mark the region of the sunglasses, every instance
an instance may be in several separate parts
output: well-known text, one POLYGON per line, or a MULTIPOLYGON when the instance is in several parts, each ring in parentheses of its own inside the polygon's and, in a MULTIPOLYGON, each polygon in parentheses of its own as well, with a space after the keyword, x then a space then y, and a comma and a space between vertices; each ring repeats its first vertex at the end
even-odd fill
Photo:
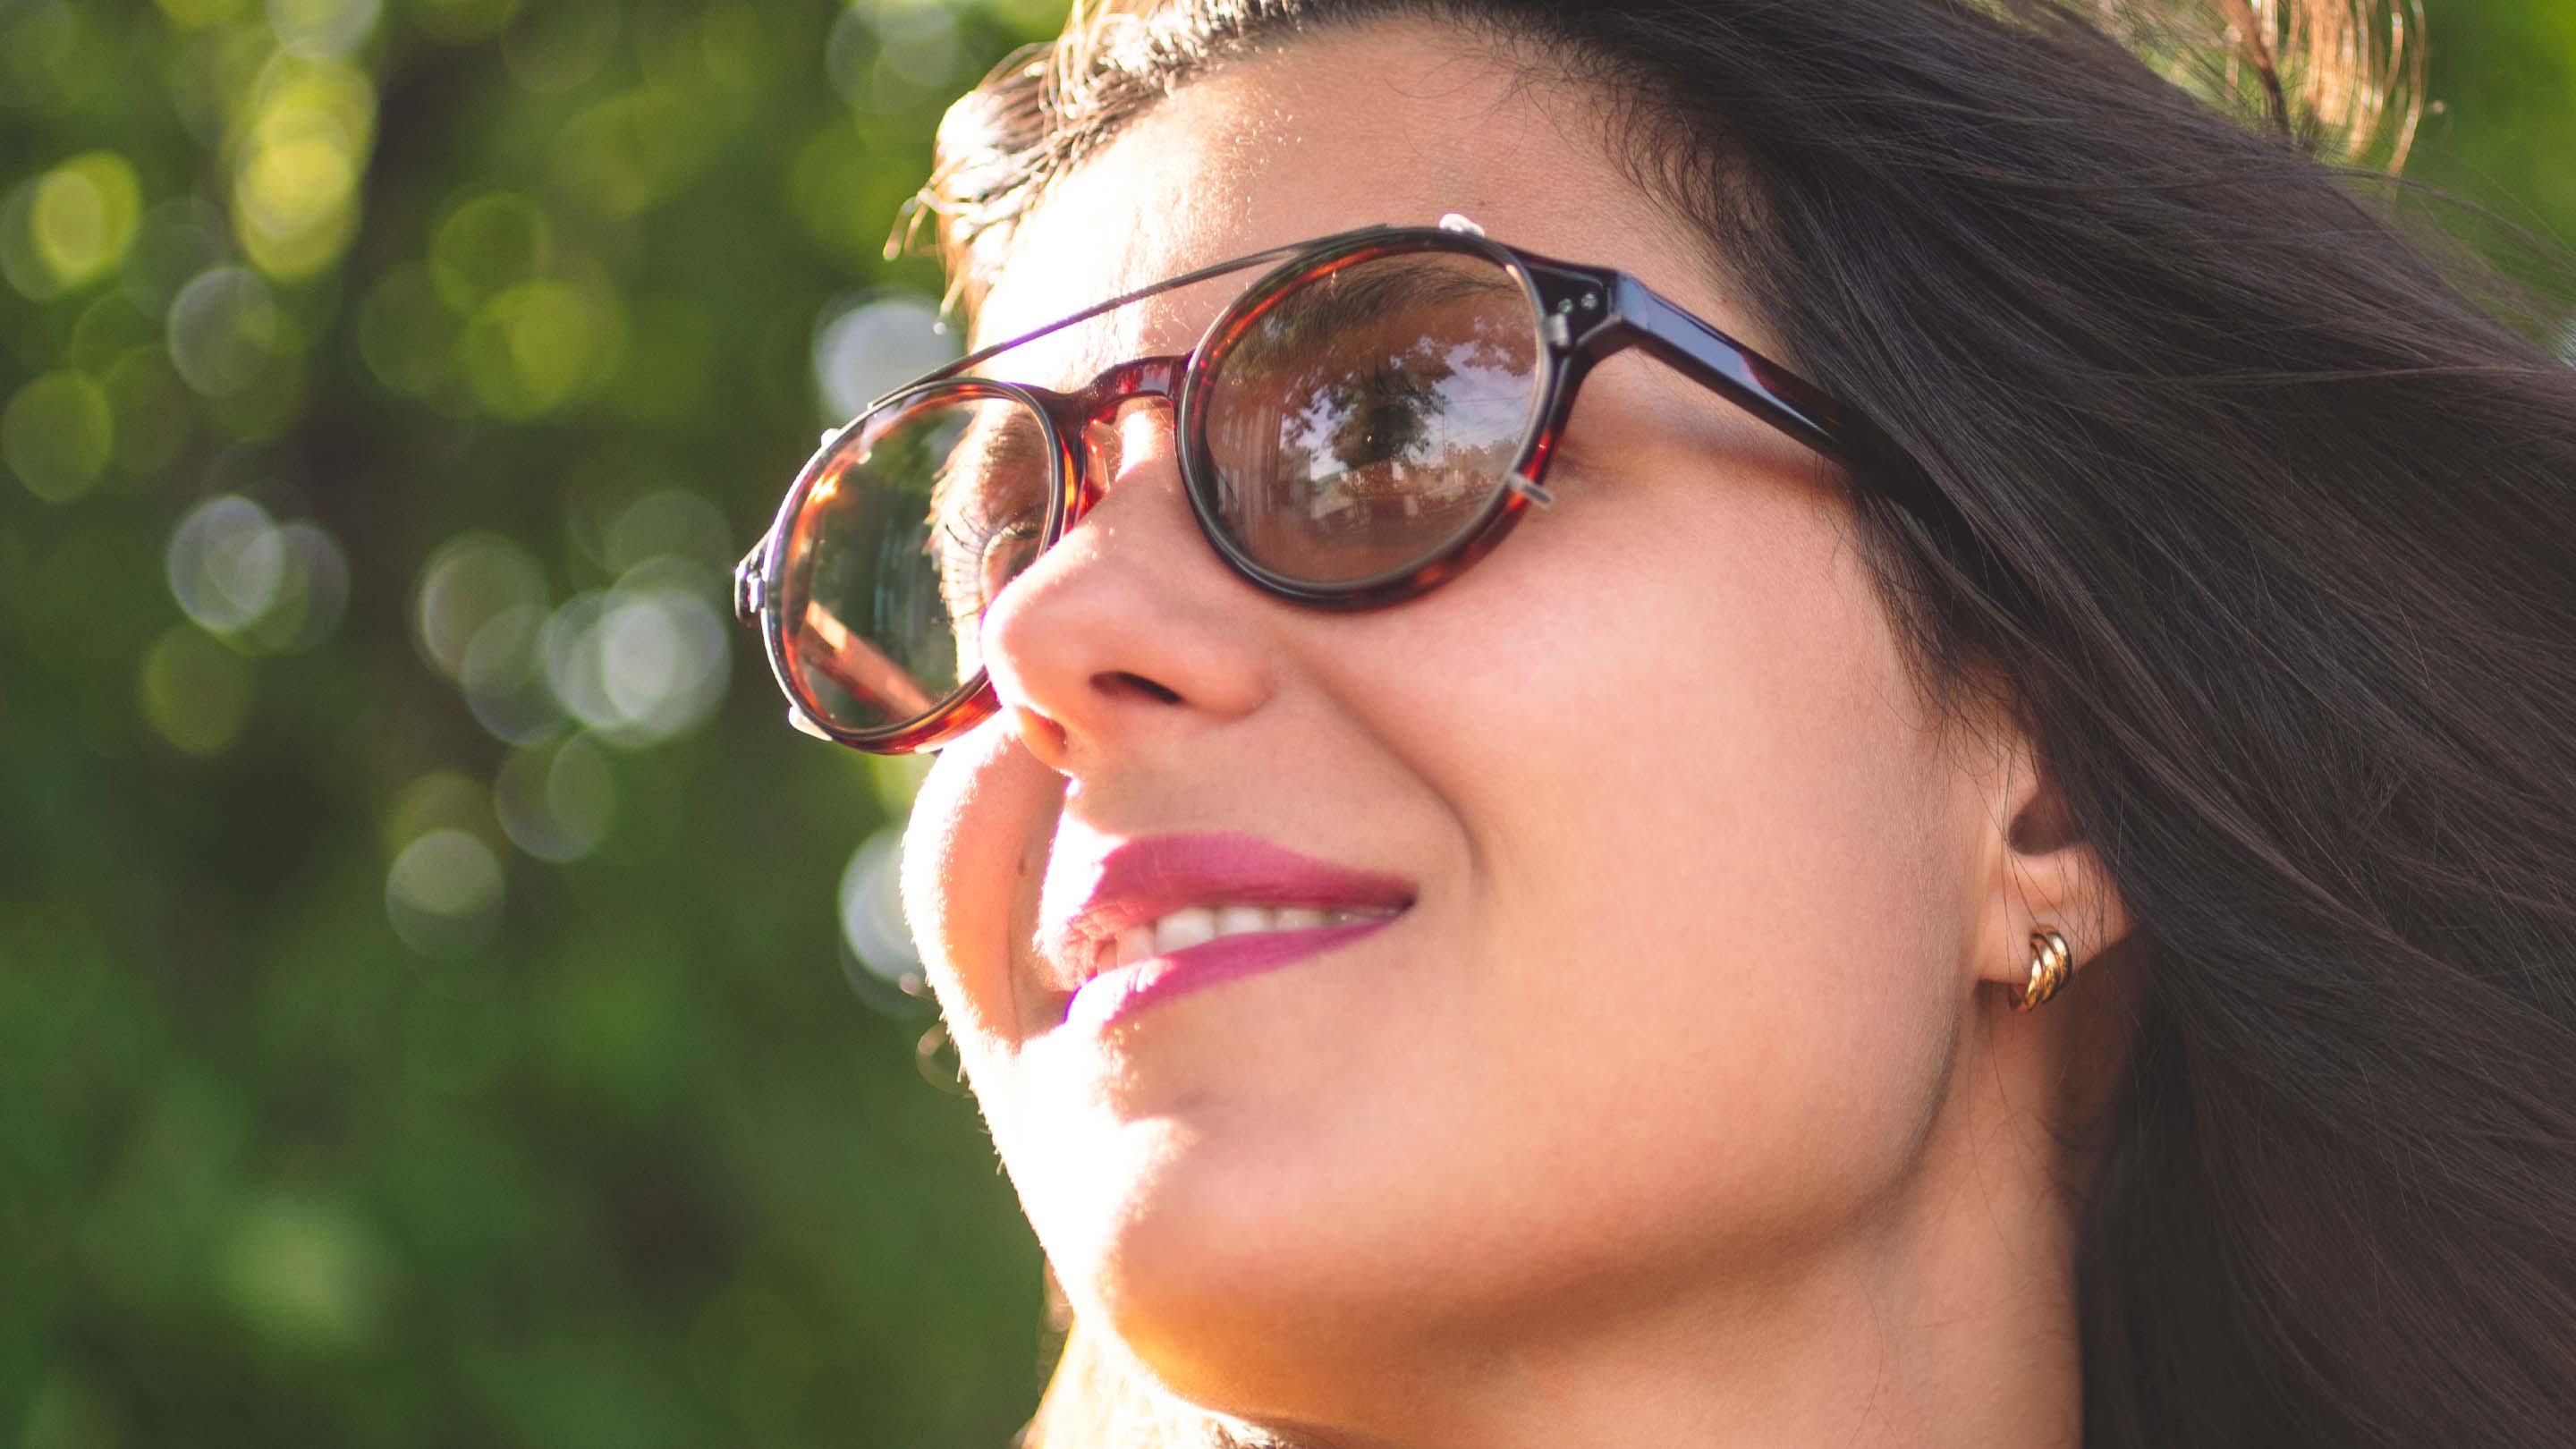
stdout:
POLYGON ((1877 432, 1823 392, 1618 270, 1560 262, 1488 238, 1454 214, 1434 227, 1370 227, 1263 251, 1167 279, 968 355, 888 394, 825 439, 790 488, 771 528, 735 570, 735 612, 758 631, 798 729, 867 751, 893 754, 937 747, 998 709, 980 658, 979 620, 1005 587, 1080 520, 1102 495, 1083 440, 1139 398, 1170 401, 1182 487, 1203 537, 1252 586, 1299 605, 1339 611, 1383 607, 1436 589, 1494 548, 1528 509, 1552 502, 1545 473, 1583 377, 1603 359, 1634 345, 1826 458, 1865 473, 1894 453, 1877 432), (994 360, 1120 306, 1265 263, 1271 268, 1221 311, 1188 354, 1122 361, 1070 393, 999 379, 994 360))

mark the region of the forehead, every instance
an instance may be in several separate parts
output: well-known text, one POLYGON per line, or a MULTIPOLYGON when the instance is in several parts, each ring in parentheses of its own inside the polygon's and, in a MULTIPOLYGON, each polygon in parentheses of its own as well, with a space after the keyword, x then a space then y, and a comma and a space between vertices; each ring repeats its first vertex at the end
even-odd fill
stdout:
MULTIPOLYGON (((1494 238, 1572 260, 1625 267, 1721 324, 1737 320, 1684 229, 1627 181, 1596 139, 1591 98, 1568 84, 1530 78, 1446 32, 1416 21, 1323 30, 1223 64, 1145 113, 1061 180, 1024 222, 975 322, 978 344, 1032 330, 1083 306, 1188 270, 1312 236, 1379 223, 1428 224, 1453 211, 1475 219, 1494 238)), ((1101 318, 1054 342, 1059 364, 1099 367, 1120 356, 1186 351, 1219 309, 1259 273, 1237 272, 1101 318)))

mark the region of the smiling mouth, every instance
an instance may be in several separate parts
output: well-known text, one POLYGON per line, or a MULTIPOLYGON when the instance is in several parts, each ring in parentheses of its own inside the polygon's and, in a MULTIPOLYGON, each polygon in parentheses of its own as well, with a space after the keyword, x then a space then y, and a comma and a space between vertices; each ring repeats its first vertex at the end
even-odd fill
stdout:
POLYGON ((1101 941, 1084 979, 1219 940, 1247 935, 1289 935, 1392 920, 1402 907, 1331 907, 1231 904, 1220 906, 1191 906, 1175 909, 1151 921, 1133 925, 1101 941))
POLYGON ((1248 832, 1191 832, 1128 838, 1086 858, 1078 854, 1057 857, 1045 885, 1038 955, 1055 991, 1070 995, 1114 989, 1126 994, 1178 976, 1203 982, 1305 959, 1377 931, 1414 906, 1418 888, 1406 877, 1309 856, 1248 832))

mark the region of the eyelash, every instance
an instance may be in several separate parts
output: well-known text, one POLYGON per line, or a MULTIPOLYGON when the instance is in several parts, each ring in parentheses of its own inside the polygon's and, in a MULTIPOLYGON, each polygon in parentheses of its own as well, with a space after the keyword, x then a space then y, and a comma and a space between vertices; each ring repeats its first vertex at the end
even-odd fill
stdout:
POLYGON ((938 530, 955 548, 942 547, 938 561, 943 595, 949 600, 951 622, 962 622, 975 616, 991 600, 980 598, 982 564, 996 541, 1008 536, 1033 537, 1037 531, 1034 523, 1023 516, 997 524, 981 519, 980 510, 971 526, 974 537, 960 531, 963 515, 952 514, 940 523, 938 530), (970 581, 972 587, 961 587, 961 583, 970 581))

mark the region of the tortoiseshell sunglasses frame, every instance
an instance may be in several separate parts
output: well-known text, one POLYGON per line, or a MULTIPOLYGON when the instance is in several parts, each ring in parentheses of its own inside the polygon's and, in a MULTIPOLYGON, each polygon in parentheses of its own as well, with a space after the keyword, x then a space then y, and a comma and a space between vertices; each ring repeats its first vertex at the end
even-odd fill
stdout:
POLYGON ((1048 433, 1051 473, 1039 552, 1053 546, 1099 499, 1079 442, 1088 424, 1135 397, 1172 400, 1185 490, 1202 534, 1231 568, 1259 588, 1300 605, 1335 610, 1373 609, 1419 596, 1456 576, 1496 547, 1531 506, 1553 502, 1545 474, 1583 379, 1600 361, 1635 346, 1855 475, 1877 475, 1911 507, 1949 512, 1947 501, 1906 466, 1877 429, 1824 391, 1667 299, 1625 271, 1561 261, 1487 238, 1474 224, 1452 214, 1436 226, 1371 226, 1259 251, 1156 282, 959 358, 884 395, 844 426, 829 432, 791 486, 771 527, 734 570, 737 618, 758 630, 797 729, 856 748, 890 754, 933 748, 994 714, 999 704, 982 669, 917 719, 866 731, 836 726, 801 696, 790 670, 777 586, 793 520, 845 437, 880 412, 952 398, 1009 398, 1033 408, 1048 433), (1322 586, 1265 569, 1231 538, 1215 513, 1215 474, 1201 405, 1217 358, 1281 296, 1341 267, 1411 252, 1446 252, 1484 258, 1516 280, 1527 298, 1547 360, 1514 461, 1477 515, 1423 559, 1370 578, 1322 586), (1277 265, 1219 314, 1188 354, 1124 361, 1073 393, 965 375, 995 356, 1122 306, 1266 262, 1277 265))

